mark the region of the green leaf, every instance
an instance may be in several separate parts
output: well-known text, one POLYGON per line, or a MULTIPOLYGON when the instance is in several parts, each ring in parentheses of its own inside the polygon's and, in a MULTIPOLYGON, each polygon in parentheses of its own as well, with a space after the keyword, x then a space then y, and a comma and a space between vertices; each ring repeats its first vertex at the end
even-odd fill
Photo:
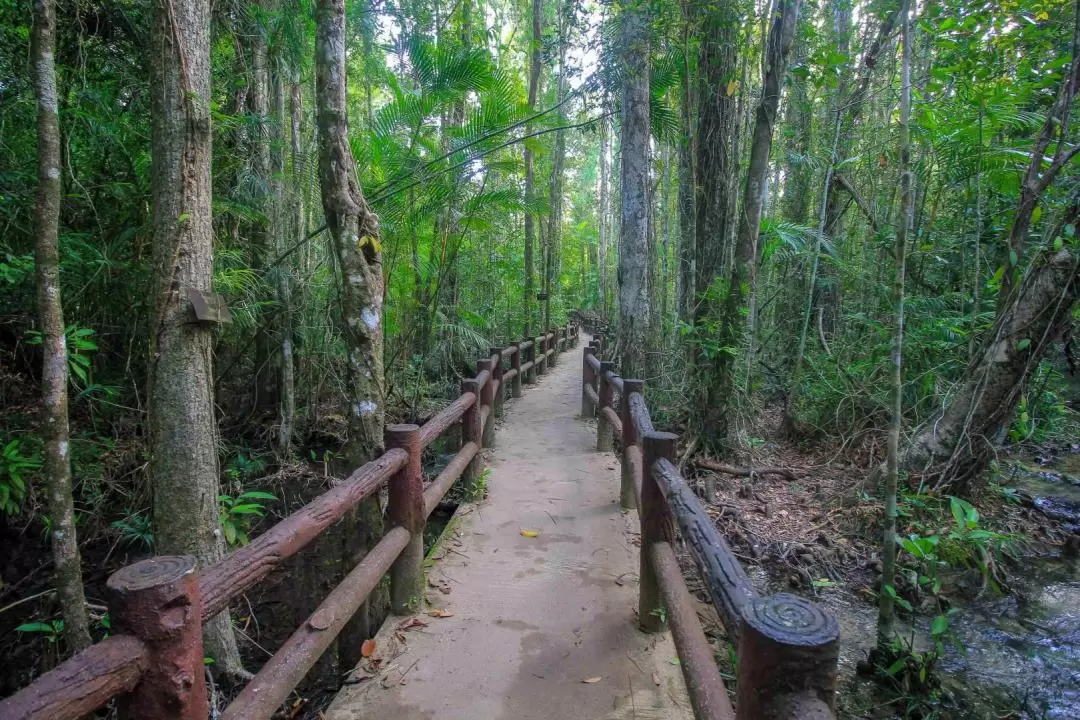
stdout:
POLYGON ((1018 264, 1019 260, 1018 256, 1015 250, 1010 249, 1009 256, 1010 261, 1010 265, 1014 267, 1018 264))
POLYGON ((235 526, 231 523, 226 522, 223 527, 227 542, 230 546, 236 544, 237 534, 235 526))
POLYGON ((1023 338, 1017 342, 1017 350, 1021 351, 1025 350, 1030 346, 1031 342, 1029 338, 1023 338))
POLYGON ((944 615, 938 615, 932 620, 931 631, 932 636, 939 636, 944 634, 948 629, 948 618, 944 615))
POLYGON ((53 634, 57 631, 51 624, 42 622, 32 622, 19 625, 15 628, 17 632, 34 633, 40 633, 53 634))
POLYGON ((887 670, 886 668, 886 674, 891 677, 896 675, 899 671, 905 667, 906 663, 906 657, 903 657, 895 661, 887 670))

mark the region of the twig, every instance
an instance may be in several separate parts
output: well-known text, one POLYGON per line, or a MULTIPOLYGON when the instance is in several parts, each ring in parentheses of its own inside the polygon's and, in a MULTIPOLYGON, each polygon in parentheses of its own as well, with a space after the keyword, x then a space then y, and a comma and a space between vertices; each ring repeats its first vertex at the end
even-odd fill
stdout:
POLYGON ((704 459, 697 459, 694 464, 698 467, 719 472, 737 477, 752 477, 756 475, 767 475, 769 474, 780 475, 791 481, 797 481, 798 479, 792 471, 784 468, 765 466, 742 468, 704 459))

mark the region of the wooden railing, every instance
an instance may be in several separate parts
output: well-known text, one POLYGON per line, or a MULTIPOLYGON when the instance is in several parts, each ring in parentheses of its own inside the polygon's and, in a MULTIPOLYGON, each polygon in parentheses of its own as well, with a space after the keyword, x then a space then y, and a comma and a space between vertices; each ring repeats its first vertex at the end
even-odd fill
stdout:
POLYGON ((813 602, 785 593, 758 597, 745 572, 677 467, 677 435, 654 429, 640 380, 624 379, 614 372, 614 363, 603 359, 604 340, 597 335, 583 351, 582 416, 597 418, 597 451, 612 452, 614 439, 618 439, 622 470, 620 495, 622 508, 638 508, 641 532, 638 622, 645 632, 658 632, 669 624, 697 720, 781 720, 833 718, 837 673, 839 628, 836 619, 813 602), (734 711, 674 553, 675 529, 696 565, 710 599, 737 651, 737 693, 734 711))
POLYGON ((108 579, 110 620, 115 635, 86 649, 0 703, 2 720, 76 720, 119 697, 121 716, 141 720, 206 720, 208 711, 201 624, 223 610, 383 485, 388 485, 390 530, 267 662, 220 716, 224 720, 265 720, 277 710, 329 646, 387 571, 390 575, 391 611, 406 614, 423 595, 423 537, 426 520, 457 479, 476 480, 480 471, 477 453, 494 442, 494 416, 500 416, 507 386, 513 397, 521 397, 523 381, 530 384, 557 362, 559 351, 577 344, 578 327, 570 323, 505 348, 492 348, 489 356, 477 361, 477 376, 462 382, 460 396, 423 425, 394 425, 386 429, 386 453, 353 472, 350 477, 219 562, 198 572, 193 559, 185 556, 154 556, 119 570, 108 579), (461 425, 461 447, 447 467, 425 488, 420 459, 423 449, 459 421, 461 425))

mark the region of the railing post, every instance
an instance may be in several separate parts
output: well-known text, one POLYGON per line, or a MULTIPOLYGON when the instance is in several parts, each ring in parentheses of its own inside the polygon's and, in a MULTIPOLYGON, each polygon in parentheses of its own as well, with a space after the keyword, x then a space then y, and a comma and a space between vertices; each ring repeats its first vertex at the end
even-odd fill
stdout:
POLYGON ((560 333, 559 328, 553 327, 550 332, 553 335, 550 341, 551 347, 554 351, 551 357, 551 366, 556 367, 560 349, 560 333))
POLYGON ((388 484, 388 502, 387 515, 391 526, 402 526, 411 533, 409 542, 390 569, 390 588, 391 610, 394 614, 405 615, 421 610, 424 589, 423 576, 423 542, 425 522, 421 457, 422 453, 418 435, 419 427, 414 424, 398 424, 388 426, 385 431, 386 448, 402 448, 408 453, 409 461, 404 467, 392 476, 388 484))
POLYGON ((534 339, 534 368, 538 376, 543 376, 546 372, 546 332, 534 339))
POLYGON ((530 343, 526 351, 526 362, 532 362, 524 379, 525 383, 530 385, 536 383, 536 355, 535 338, 525 338, 521 343, 530 343))
POLYGON ((621 439, 622 451, 620 498, 620 506, 624 509, 631 509, 637 506, 635 485, 632 469, 628 460, 628 449, 638 444, 636 428, 630 412, 630 398, 633 393, 643 393, 643 381, 623 378, 623 391, 620 401, 619 413, 622 425, 622 435, 621 439))
MULTIPOLYGON (((482 444, 482 433, 480 409, 481 403, 481 396, 476 379, 466 379, 461 382, 461 394, 472 393, 476 396, 475 402, 466 409, 461 418, 461 441, 463 446, 469 442, 476 442, 478 451, 482 444)), ((479 450, 460 475, 467 489, 478 479, 480 472, 480 455, 479 450)))
POLYGON ((584 349, 583 356, 582 384, 581 389, 581 417, 586 418, 593 417, 594 409, 588 394, 587 389, 593 386, 594 378, 594 372, 592 367, 589 362, 589 358, 594 355, 595 351, 592 344, 584 349))
POLYGON ((493 348, 490 349, 491 355, 498 357, 493 366, 493 378, 498 381, 498 387, 495 391, 494 396, 494 405, 493 410, 494 416, 499 418, 503 417, 503 405, 506 394, 503 382, 504 372, 502 362, 501 348, 493 348))
POLYGON ((522 353, 520 341, 511 356, 511 367, 516 371, 511 382, 511 394, 513 398, 520 398, 522 395, 522 379, 521 375, 522 353))
POLYGON ((736 711, 736 720, 788 720, 792 718, 833 717, 838 672, 839 628, 835 618, 813 602, 794 595, 779 593, 770 597, 757 598, 742 608, 742 629, 739 642, 736 711))
POLYGON ((109 614, 113 633, 135 635, 151 650, 148 666, 139 683, 130 694, 120 698, 120 717, 136 719, 149 718, 165 720, 205 720, 207 716, 207 694, 205 682, 201 616, 202 610, 196 573, 196 560, 189 556, 155 556, 117 570, 107 580, 109 614))
POLYGON ((614 371, 614 361, 601 361, 599 375, 597 379, 599 404, 596 410, 597 424, 597 452, 610 452, 613 447, 612 428, 603 410, 612 406, 612 387, 606 376, 607 371, 614 371))
POLYGON ((646 632, 659 632, 665 629, 666 623, 658 580, 650 559, 650 545, 659 542, 671 542, 674 535, 674 524, 668 507, 653 473, 653 463, 662 458, 676 462, 678 436, 674 433, 654 431, 642 437, 643 463, 643 479, 639 512, 640 522, 640 548, 638 616, 640 628, 646 632))
POLYGON ((478 374, 485 370, 489 371, 489 378, 480 391, 481 407, 489 407, 489 412, 487 421, 483 423, 482 432, 482 447, 490 447, 494 446, 494 412, 493 408, 494 400, 494 372, 490 358, 477 360, 478 374))

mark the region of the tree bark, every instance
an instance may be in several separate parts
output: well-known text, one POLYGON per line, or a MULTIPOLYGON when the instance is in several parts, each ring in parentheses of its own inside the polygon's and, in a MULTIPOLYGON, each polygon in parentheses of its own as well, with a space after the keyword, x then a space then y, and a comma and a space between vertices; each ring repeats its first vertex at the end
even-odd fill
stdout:
POLYGON ((891 594, 883 590, 894 585, 895 573, 899 444, 903 414, 903 392, 902 371, 905 301, 905 282, 907 239, 914 222, 914 180, 910 159, 911 73, 911 49, 910 4, 905 0, 901 9, 902 56, 901 65, 901 93, 899 115, 899 141, 901 196, 895 239, 896 266, 893 291, 895 307, 895 324, 893 331, 890 373, 892 408, 887 442, 882 559, 882 591, 879 596, 879 614, 877 630, 877 649, 886 654, 893 637, 895 591, 891 594))
MULTIPOLYGON (((345 0, 319 0, 316 9, 316 98, 319 139, 319 175, 323 207, 340 275, 341 329, 348 349, 349 433, 345 456, 351 467, 358 467, 382 454, 385 407, 382 321, 384 290, 377 218, 369 209, 361 190, 348 138, 346 68, 345 0)), ((376 497, 362 503, 344 531, 344 567, 351 568, 382 536, 383 520, 376 497)), ((373 636, 387 609, 386 592, 374 592, 351 627, 344 630, 338 652, 346 668, 359 657, 359 640, 373 636)))
MULTIPOLYGON (((524 290, 524 335, 531 338, 535 331, 534 318, 535 289, 534 282, 534 262, 535 228, 532 206, 535 202, 534 156, 528 143, 523 143, 523 158, 525 166, 525 178, 524 197, 526 206, 524 217, 524 263, 525 267, 524 290)), ((530 46, 530 56, 528 98, 529 112, 534 112, 538 92, 541 68, 542 30, 541 22, 542 18, 543 0, 532 0, 532 34, 530 46)), ((532 123, 526 125, 525 135, 532 133, 532 123)))
POLYGON ((56 76, 54 59, 57 29, 55 0, 33 0, 32 57, 34 92, 37 98, 37 197, 34 214, 38 312, 41 326, 43 357, 42 383, 43 403, 42 435, 44 442, 42 471, 45 481, 56 590, 64 623, 64 639, 69 652, 74 653, 91 645, 73 503, 68 408, 68 359, 59 272, 58 234, 61 199, 61 153, 56 76))
POLYGON ((617 343, 621 359, 620 366, 626 377, 643 378, 648 376, 646 350, 650 340, 650 315, 648 283, 648 233, 650 154, 650 32, 648 6, 640 0, 633 0, 622 8, 621 60, 623 81, 621 162, 622 220, 620 230, 617 281, 618 285, 619 315, 617 343))
MULTIPOLYGON (((153 492, 153 514, 156 549, 161 554, 193 555, 202 567, 221 559, 226 551, 219 518, 218 431, 214 410, 211 324, 190 321, 188 291, 208 293, 212 290, 213 244, 211 196, 210 45, 210 5, 196 0, 155 0, 150 52, 152 153, 151 189, 156 283, 156 319, 151 339, 149 428, 151 456, 149 468, 153 492)), ((241 672, 240 657, 227 611, 207 623, 204 633, 206 652, 227 675, 241 672)))

